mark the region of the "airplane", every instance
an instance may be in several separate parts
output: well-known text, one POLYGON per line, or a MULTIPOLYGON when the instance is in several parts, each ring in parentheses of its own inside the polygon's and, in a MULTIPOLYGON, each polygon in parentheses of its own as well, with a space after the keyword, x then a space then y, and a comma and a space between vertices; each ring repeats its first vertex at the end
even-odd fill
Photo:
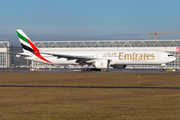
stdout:
POLYGON ((54 65, 76 65, 78 64, 82 66, 81 72, 82 71, 88 71, 95 70, 108 69, 111 67, 119 69, 122 69, 126 67, 126 65, 142 65, 149 64, 147 65, 155 64, 159 64, 162 66, 161 71, 165 71, 163 67, 165 64, 176 60, 174 56, 169 53, 163 51, 151 50, 82 50, 60 51, 40 51, 27 36, 21 29, 17 29, 16 31, 20 41, 23 51, 23 53, 18 53, 15 55, 22 56, 26 59, 39 62, 46 63, 54 65), (89 66, 93 66, 93 68, 89 68, 89 66))

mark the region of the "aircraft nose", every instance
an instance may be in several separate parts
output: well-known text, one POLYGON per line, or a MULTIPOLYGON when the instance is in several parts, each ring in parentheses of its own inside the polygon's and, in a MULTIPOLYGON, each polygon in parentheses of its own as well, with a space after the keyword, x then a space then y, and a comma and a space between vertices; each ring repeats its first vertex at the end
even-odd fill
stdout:
POLYGON ((171 62, 175 61, 176 59, 176 57, 172 56, 170 57, 169 57, 168 61, 171 62))
POLYGON ((172 58, 174 62, 176 59, 176 57, 175 57, 172 58))

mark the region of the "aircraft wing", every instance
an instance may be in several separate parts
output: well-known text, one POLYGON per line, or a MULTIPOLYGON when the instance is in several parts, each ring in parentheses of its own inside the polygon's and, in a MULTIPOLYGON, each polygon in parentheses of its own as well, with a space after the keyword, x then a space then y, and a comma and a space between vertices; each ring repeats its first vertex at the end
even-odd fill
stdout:
POLYGON ((86 56, 82 56, 68 55, 61 54, 53 53, 49 53, 41 52, 39 53, 49 55, 56 56, 58 58, 67 58, 68 60, 72 60, 77 59, 77 61, 87 61, 97 59, 95 58, 94 58, 86 56))

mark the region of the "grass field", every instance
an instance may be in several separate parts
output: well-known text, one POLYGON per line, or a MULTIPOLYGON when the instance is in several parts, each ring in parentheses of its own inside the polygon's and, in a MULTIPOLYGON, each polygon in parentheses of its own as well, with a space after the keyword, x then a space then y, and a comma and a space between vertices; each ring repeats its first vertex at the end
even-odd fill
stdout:
MULTIPOLYGON (((143 119, 141 120, 148 119, 174 119, 180 119, 180 89, 173 90, 167 89, 103 89, 81 88, 19 88, 11 87, 13 88, 0 87, 0 119, 16 120, 17 119, 36 119, 40 120, 53 119, 95 119, 99 120, 110 119, 137 119, 135 120, 143 119)), ((133 74, 123 73, 47 73, 41 72, 43 73, 0 73, 0 85, 53 85, 96 86, 153 86, 153 87, 157 86, 180 87, 180 74, 139 74, 131 73, 133 74), (138 84, 138 74, 140 77, 140 84, 138 84)))

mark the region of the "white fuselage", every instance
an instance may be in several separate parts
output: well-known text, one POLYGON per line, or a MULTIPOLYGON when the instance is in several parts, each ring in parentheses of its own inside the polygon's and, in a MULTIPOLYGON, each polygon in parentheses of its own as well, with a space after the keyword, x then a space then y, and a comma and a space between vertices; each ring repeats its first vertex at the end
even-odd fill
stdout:
MULTIPOLYGON (((125 50, 123 51, 44 51, 47 53, 55 53, 65 55, 80 56, 92 58, 95 60, 98 59, 106 59, 110 60, 110 65, 121 65, 138 64, 164 64, 176 60, 176 58, 170 55, 170 53, 165 52, 161 51, 157 51, 151 50, 153 51, 141 50, 125 50)), ((44 58, 51 62, 50 64, 77 64, 76 61, 76 59, 72 60, 68 60, 67 58, 59 58, 55 56, 45 54, 41 54, 44 58)), ((33 57, 28 57, 24 58, 27 59, 40 62, 49 63, 41 59, 34 55, 31 56, 33 57)))

